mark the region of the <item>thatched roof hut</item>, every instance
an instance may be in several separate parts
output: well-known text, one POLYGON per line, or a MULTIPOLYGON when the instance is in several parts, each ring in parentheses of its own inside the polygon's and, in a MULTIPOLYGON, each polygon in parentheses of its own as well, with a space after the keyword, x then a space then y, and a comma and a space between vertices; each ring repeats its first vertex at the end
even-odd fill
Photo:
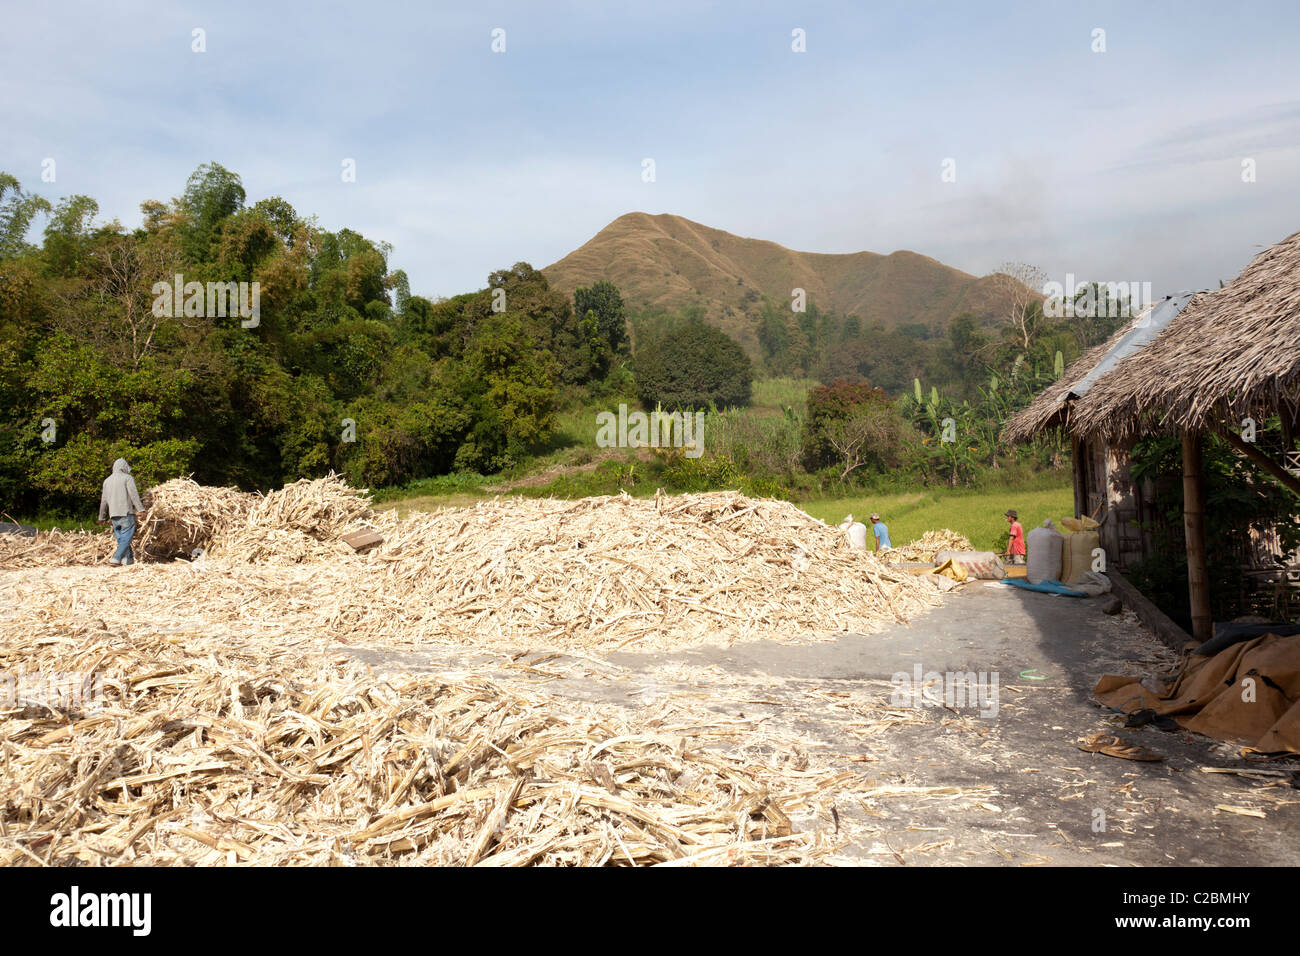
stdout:
POLYGON ((1120 439, 1153 431, 1217 431, 1223 422, 1238 422, 1248 414, 1260 419, 1285 410, 1293 420, 1300 397, 1300 235, 1299 231, 1256 256, 1238 277, 1221 289, 1199 296, 1145 348, 1116 364, 1072 410, 1071 431, 1120 439))
POLYGON ((1002 439, 1012 443, 1026 441, 1043 428, 1066 428, 1073 431, 1073 406, 1121 362, 1147 346, 1192 302, 1196 301, 1193 293, 1185 292, 1164 299, 1147 307, 1106 341, 1088 350, 1067 368, 1061 378, 1042 392, 1030 405, 1011 418, 1002 431, 1002 439))
POLYGON ((1285 486, 1300 495, 1300 479, 1236 433, 1246 415, 1261 420, 1280 414, 1288 447, 1300 431, 1300 232, 1258 254, 1235 280, 1217 291, 1164 299, 1162 321, 1153 321, 1162 305, 1074 363, 1060 381, 1042 393, 1030 407, 1013 418, 1002 432, 1005 439, 1019 442, 1043 427, 1064 427, 1070 432, 1074 451, 1076 508, 1082 511, 1093 504, 1123 520, 1109 522, 1123 556, 1122 526, 1132 524, 1123 509, 1142 511, 1143 500, 1134 488, 1127 470, 1127 451, 1136 437, 1154 432, 1176 433, 1181 436, 1183 457, 1184 521, 1193 632, 1201 640, 1211 632, 1204 531, 1203 433, 1213 431, 1285 486))

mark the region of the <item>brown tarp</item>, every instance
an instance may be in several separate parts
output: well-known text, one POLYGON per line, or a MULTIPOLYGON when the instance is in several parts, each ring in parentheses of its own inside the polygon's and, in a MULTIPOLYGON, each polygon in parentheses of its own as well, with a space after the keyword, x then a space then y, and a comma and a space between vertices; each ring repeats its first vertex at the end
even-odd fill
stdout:
POLYGON ((1244 743, 1250 749, 1264 753, 1285 752, 1300 753, 1300 635, 1284 637, 1270 634, 1228 647, 1213 656, 1190 655, 1183 670, 1162 694, 1146 689, 1132 676, 1104 675, 1093 693, 1101 703, 1128 714, 1145 708, 1174 718, 1184 729, 1222 740, 1244 743))

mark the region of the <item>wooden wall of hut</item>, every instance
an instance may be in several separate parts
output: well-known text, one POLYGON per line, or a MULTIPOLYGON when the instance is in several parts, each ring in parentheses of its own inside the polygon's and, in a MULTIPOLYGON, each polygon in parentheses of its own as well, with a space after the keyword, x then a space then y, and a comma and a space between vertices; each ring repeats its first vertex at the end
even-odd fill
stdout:
MULTIPOLYGON (((1076 437, 1072 441, 1075 515, 1087 514, 1102 522, 1099 535, 1108 560, 1124 572, 1138 562, 1157 555, 1157 540, 1182 540, 1181 521, 1171 525, 1156 505, 1157 501, 1179 493, 1177 476, 1163 481, 1159 488, 1149 478, 1139 484, 1130 475, 1131 445, 1111 447, 1096 439, 1082 441, 1076 437)), ((1215 546, 1232 554, 1241 568, 1252 570, 1276 568, 1280 542, 1276 529, 1261 531, 1251 528, 1227 541, 1218 542, 1215 546)), ((1300 564, 1300 553, 1289 556, 1288 564, 1300 564)))
POLYGON ((1161 520, 1155 508, 1155 490, 1149 481, 1140 486, 1132 479, 1130 472, 1130 445, 1110 447, 1098 439, 1073 440, 1075 509, 1077 514, 1086 514, 1101 522, 1099 534, 1108 562, 1123 570, 1153 554, 1154 546, 1150 529, 1161 520))

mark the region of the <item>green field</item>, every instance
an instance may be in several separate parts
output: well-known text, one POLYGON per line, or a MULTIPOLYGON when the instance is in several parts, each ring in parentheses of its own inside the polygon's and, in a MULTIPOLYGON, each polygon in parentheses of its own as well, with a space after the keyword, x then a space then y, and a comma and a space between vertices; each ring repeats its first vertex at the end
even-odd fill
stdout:
POLYGON ((803 502, 798 505, 813 516, 836 525, 849 513, 866 524, 869 513, 878 512, 889 529, 892 543, 897 547, 918 538, 927 530, 947 528, 965 535, 979 551, 996 549, 1008 526, 1003 514, 1009 507, 1016 510, 1026 531, 1050 518, 1057 524, 1073 514, 1073 493, 1069 484, 1058 487, 1025 491, 1002 489, 986 491, 952 491, 927 489, 917 493, 826 499, 803 502))

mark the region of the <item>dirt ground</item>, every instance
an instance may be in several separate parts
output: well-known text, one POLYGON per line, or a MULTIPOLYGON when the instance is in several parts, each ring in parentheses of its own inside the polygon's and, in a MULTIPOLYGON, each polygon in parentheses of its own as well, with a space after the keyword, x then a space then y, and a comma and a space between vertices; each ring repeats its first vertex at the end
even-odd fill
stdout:
MULTIPOLYGON (((1152 673, 1166 670, 1178 657, 1144 630, 1133 615, 1106 616, 1099 600, 1058 597, 976 582, 946 597, 944 605, 907 625, 870 635, 846 635, 830 643, 765 642, 664 653, 615 653, 600 659, 522 648, 515 655, 451 648, 331 648, 369 664, 377 673, 500 669, 503 677, 535 681, 549 693, 636 708, 654 700, 675 702, 799 734, 808 751, 822 750, 872 778, 878 788, 869 799, 853 799, 835 808, 841 860, 878 865, 1297 865, 1300 859, 1300 793, 1289 782, 1300 761, 1246 759, 1238 747, 1184 732, 1123 728, 1124 716, 1104 711, 1089 699, 1102 673, 1152 673), (996 694, 979 707, 898 702, 896 674, 912 675, 919 664, 922 673, 970 672, 997 675, 996 694), (1164 755, 1161 762, 1136 762, 1083 752, 1075 741, 1106 730, 1164 755), (1205 772, 1204 767, 1283 771, 1287 776, 1261 777, 1205 772)), ((763 747, 763 734, 746 746, 763 747)))

